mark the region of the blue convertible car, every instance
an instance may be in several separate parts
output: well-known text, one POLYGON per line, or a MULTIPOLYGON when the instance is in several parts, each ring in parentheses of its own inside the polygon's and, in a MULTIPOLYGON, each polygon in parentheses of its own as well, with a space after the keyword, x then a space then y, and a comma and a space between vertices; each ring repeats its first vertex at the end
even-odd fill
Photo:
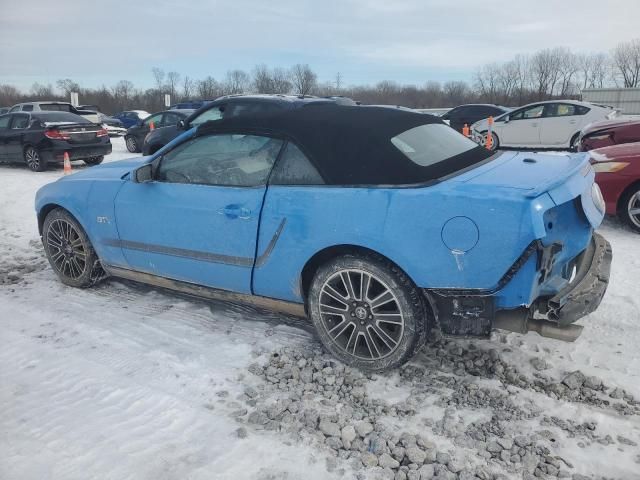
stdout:
POLYGON ((607 288, 612 251, 607 241, 593 231, 603 219, 604 204, 586 153, 557 156, 512 152, 488 152, 431 116, 380 107, 322 105, 270 115, 210 121, 182 135, 152 156, 95 166, 42 187, 36 197, 38 224, 49 262, 64 284, 86 288, 107 275, 130 279, 210 298, 226 298, 310 317, 324 346, 343 362, 368 370, 379 370, 404 363, 421 347, 434 327, 449 335, 488 336, 494 327, 523 332, 534 330, 544 336, 574 341, 582 328, 572 323, 596 309, 607 288))

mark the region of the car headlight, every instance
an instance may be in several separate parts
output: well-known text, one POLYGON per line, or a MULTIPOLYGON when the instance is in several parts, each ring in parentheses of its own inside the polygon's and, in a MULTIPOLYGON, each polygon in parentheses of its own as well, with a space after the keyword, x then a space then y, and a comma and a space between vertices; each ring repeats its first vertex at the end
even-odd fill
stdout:
POLYGON ((598 184, 594 182, 592 185, 592 189, 591 193, 594 204, 601 214, 605 214, 605 202, 598 184))
POLYGON ((623 169, 630 164, 627 162, 601 162, 593 164, 593 168, 596 173, 612 173, 617 172, 623 169))

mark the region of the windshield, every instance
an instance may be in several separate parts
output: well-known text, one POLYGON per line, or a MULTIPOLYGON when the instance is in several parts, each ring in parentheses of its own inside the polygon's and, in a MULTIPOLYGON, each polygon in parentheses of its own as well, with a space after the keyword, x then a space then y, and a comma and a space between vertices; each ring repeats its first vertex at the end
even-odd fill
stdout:
POLYGON ((476 143, 456 131, 447 125, 434 123, 417 126, 391 138, 391 143, 407 157, 416 164, 423 167, 427 167, 472 150, 478 147, 476 143))

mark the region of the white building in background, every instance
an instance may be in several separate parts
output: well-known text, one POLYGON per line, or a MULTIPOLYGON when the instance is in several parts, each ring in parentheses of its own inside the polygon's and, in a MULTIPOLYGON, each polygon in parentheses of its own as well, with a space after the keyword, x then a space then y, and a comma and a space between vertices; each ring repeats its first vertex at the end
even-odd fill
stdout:
POLYGON ((623 114, 632 115, 640 115, 640 88, 603 88, 601 89, 584 89, 581 93, 583 101, 610 106, 620 110, 623 114))

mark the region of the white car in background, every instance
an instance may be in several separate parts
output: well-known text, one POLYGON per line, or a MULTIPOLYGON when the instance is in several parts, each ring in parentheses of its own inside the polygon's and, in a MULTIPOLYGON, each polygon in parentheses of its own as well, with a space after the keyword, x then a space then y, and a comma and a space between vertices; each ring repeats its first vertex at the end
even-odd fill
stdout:
MULTIPOLYGON (((550 148, 575 149, 581 131, 587 124, 597 121, 615 118, 619 112, 611 107, 602 106, 580 101, 568 100, 554 100, 533 103, 513 110, 495 118, 492 130, 492 150, 501 147, 536 148, 550 148)), ((473 138, 479 143, 485 145, 488 128, 488 120, 481 120, 471 126, 473 138)))
POLYGON ((82 116, 92 123, 101 123, 97 111, 79 109, 75 107, 70 103, 66 102, 52 101, 36 101, 34 102, 25 102, 17 104, 11 107, 9 113, 20 112, 30 112, 53 111, 60 111, 72 113, 82 116))

